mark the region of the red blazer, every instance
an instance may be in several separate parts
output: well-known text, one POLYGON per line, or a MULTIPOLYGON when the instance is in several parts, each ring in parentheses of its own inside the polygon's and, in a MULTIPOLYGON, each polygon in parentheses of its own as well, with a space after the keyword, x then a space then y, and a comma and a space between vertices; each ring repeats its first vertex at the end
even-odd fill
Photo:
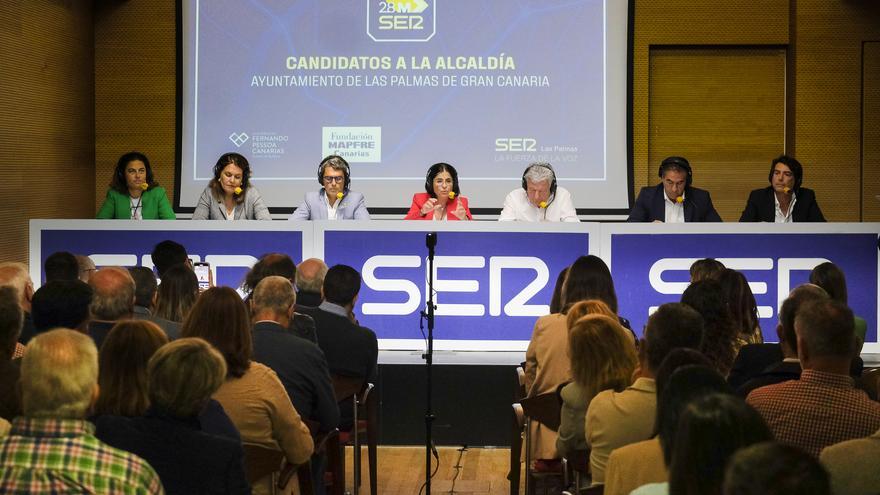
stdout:
MULTIPOLYGON (((412 205, 404 220, 433 220, 433 211, 429 212, 425 216, 421 215, 421 209, 424 204, 431 196, 427 193, 417 193, 413 195, 412 205)), ((446 210, 447 214, 447 220, 456 221, 460 219, 454 213, 458 206, 458 202, 461 201, 468 220, 472 220, 472 216, 467 203, 467 199, 458 195, 455 199, 448 201, 446 210)))

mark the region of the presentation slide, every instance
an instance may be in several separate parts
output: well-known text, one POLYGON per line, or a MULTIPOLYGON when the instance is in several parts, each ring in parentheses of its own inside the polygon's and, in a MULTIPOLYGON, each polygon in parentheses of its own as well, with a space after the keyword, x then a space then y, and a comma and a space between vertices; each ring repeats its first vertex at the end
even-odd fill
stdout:
POLYGON ((559 185, 571 191, 575 205, 584 214, 618 214, 629 208, 627 112, 628 3, 624 0, 538 1, 474 0, 274 0, 183 0, 181 8, 181 136, 178 208, 194 208, 220 154, 231 151, 243 154, 251 162, 252 181, 275 213, 291 212, 307 192, 320 189, 316 172, 322 156, 340 154, 351 164, 352 189, 364 193, 371 211, 392 214, 408 209, 414 192, 424 192, 425 172, 432 163, 449 162, 458 170, 462 194, 473 208, 496 214, 510 190, 520 187, 523 170, 532 161, 550 162, 556 171, 559 185))

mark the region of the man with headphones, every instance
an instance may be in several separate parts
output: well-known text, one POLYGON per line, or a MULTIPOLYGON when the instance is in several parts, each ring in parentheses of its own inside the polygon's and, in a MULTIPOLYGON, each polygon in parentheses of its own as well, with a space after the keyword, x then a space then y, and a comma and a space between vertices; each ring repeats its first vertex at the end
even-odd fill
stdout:
POLYGON ((351 220, 366 220, 370 218, 365 202, 363 194, 356 192, 350 191, 350 167, 345 159, 337 155, 330 155, 320 162, 317 173, 318 182, 323 186, 320 190, 306 193, 304 200, 289 218, 289 220, 351 220))
POLYGON ((658 174, 662 182, 655 186, 649 186, 642 188, 628 218, 627 222, 662 222, 666 223, 723 222, 713 205, 709 192, 692 186, 693 176, 689 162, 684 157, 672 156, 662 160, 658 174))
POLYGON ((505 199, 503 209, 499 217, 499 221, 511 221, 515 220, 533 222, 543 221, 558 222, 579 222, 570 194, 565 188, 558 187, 555 172, 549 163, 537 162, 529 165, 525 170, 522 176, 521 187, 510 192, 505 199))
POLYGON ((826 222, 816 200, 815 191, 802 187, 803 172, 801 164, 792 157, 782 155, 772 160, 768 181, 771 186, 751 191, 745 208, 739 222, 768 222, 779 223, 802 222, 826 222))

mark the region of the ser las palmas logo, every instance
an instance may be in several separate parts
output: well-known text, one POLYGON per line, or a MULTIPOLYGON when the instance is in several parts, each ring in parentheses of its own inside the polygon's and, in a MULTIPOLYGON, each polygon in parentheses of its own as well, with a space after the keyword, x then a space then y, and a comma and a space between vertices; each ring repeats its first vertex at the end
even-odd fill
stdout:
POLYGON ((434 36, 436 29, 435 17, 436 5, 435 0, 367 0, 367 34, 376 42, 424 42, 429 40, 434 36))

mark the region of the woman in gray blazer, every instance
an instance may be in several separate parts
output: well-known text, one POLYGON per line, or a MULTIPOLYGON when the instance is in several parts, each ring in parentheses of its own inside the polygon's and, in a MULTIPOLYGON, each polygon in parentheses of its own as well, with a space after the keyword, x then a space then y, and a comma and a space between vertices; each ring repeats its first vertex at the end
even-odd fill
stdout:
POLYGON ((250 184, 251 169, 247 160, 243 155, 236 153, 226 153, 220 157, 213 169, 214 177, 202 193, 192 217, 193 220, 272 220, 269 211, 257 189, 250 184))

